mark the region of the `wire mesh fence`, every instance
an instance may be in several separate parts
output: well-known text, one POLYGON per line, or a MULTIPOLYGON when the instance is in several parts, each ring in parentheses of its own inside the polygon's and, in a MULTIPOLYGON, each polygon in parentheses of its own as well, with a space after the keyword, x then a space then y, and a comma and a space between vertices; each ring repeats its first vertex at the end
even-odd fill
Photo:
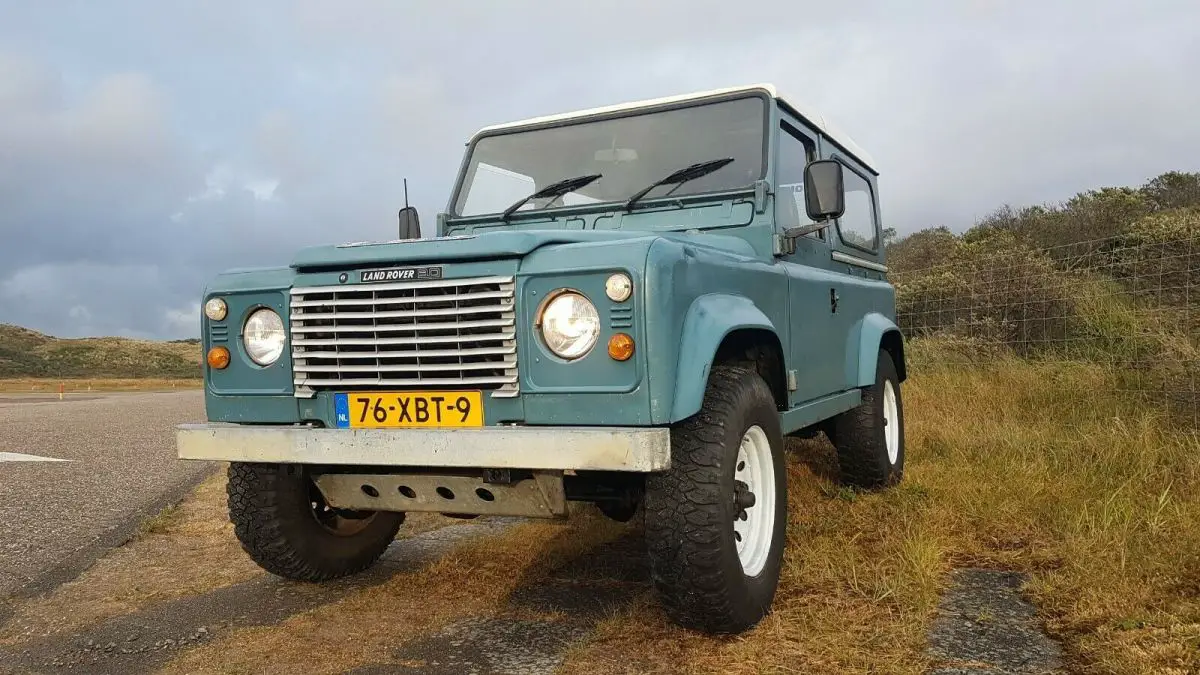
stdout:
POLYGON ((940 358, 980 367, 1000 356, 1089 362, 1111 368, 1118 387, 1136 396, 1143 405, 1160 405, 1175 419, 1200 428, 1200 227, 1165 220, 1159 227, 1144 227, 1123 235, 1038 248, 1004 231, 971 238, 949 238, 915 255, 910 251, 889 275, 896 288, 899 322, 906 338, 938 340, 955 348, 938 351, 940 358))

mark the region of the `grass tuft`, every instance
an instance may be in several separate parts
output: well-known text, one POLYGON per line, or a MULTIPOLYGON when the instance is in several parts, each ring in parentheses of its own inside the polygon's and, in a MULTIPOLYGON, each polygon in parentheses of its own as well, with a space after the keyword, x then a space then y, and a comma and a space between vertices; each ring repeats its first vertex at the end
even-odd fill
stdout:
POLYGON ((172 531, 175 525, 181 520, 183 513, 178 504, 169 504, 157 513, 142 520, 139 524, 135 538, 141 538, 155 534, 166 534, 172 531))

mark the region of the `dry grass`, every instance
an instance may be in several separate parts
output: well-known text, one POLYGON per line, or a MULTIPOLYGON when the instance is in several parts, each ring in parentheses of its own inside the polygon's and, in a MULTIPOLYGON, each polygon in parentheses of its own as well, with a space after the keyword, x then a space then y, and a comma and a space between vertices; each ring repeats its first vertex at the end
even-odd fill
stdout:
POLYGON ((538 521, 519 524, 498 535, 464 542, 432 564, 410 572, 400 572, 380 584, 356 591, 347 597, 291 617, 277 625, 239 629, 184 654, 168 664, 162 673, 341 673, 363 665, 381 663, 397 646, 437 631, 457 619, 491 614, 501 607, 513 590, 544 570, 552 569, 617 535, 622 529, 593 516, 583 516, 568 524, 538 521))
MULTIPOLYGON (((76 579, 59 587, 47 597, 27 600, 15 607, 14 617, 0 632, 0 644, 13 644, 35 637, 77 630, 160 603, 203 594, 267 574, 254 564, 241 548, 228 521, 225 488, 225 471, 221 470, 204 481, 180 504, 170 506, 142 522, 134 539, 106 555, 76 579)), ((443 526, 452 521, 436 514, 411 514, 398 536, 403 538, 443 526)))
POLYGON ((916 673, 929 666, 922 650, 945 572, 955 566, 977 565, 1031 572, 1028 590, 1051 634, 1063 641, 1072 664, 1081 671, 1104 673, 1182 673, 1200 670, 1200 491, 1200 439, 1168 429, 1156 413, 1137 409, 1113 391, 1114 376, 1096 365, 1002 361, 979 371, 941 368, 917 355, 914 378, 906 388, 908 467, 904 484, 883 493, 867 494, 840 488, 826 478, 832 458, 827 446, 795 443, 800 460, 791 468, 789 548, 774 614, 753 632, 737 638, 704 637, 672 627, 651 599, 604 622, 590 643, 572 652, 566 672, 755 673, 759 672, 916 673))
MULTIPOLYGON (((1092 673, 1180 673, 1200 671, 1200 511, 1200 438, 1169 429, 1157 412, 1137 408, 1113 390, 1116 375, 1098 364, 1030 362, 994 356, 994 362, 971 369, 942 367, 938 344, 915 342, 906 400, 909 462, 905 482, 890 490, 869 494, 837 486, 831 449, 821 442, 791 443, 789 547, 774 613, 750 634, 718 639, 681 630, 667 620, 649 592, 601 623, 590 641, 568 653, 567 673, 615 672, 728 673, 780 672, 917 673, 931 666, 924 654, 925 639, 947 572, 956 566, 975 565, 1026 571, 1032 574, 1027 590, 1048 630, 1063 642, 1075 670, 1092 673)), ((360 664, 375 663, 405 642, 436 631, 456 619, 495 613, 515 588, 625 531, 592 515, 566 525, 540 522, 521 525, 497 537, 467 542, 439 561, 291 617, 278 625, 235 630, 176 658, 167 672, 341 672, 360 664)), ((147 524, 142 535, 48 598, 19 609, 19 616, 51 626, 85 624, 168 598, 198 593, 262 574, 239 549, 225 521, 221 479, 213 479, 179 509, 147 524)))
POLYGON ((197 389, 203 386, 202 379, 162 378, 68 378, 64 379, 42 378, 0 378, 0 393, 25 393, 57 395, 60 383, 68 395, 77 393, 127 391, 168 391, 176 389, 197 389))
POLYGON ((207 479, 184 501, 143 522, 135 539, 107 554, 76 579, 61 586, 48 596, 25 601, 16 608, 14 618, 0 633, 0 644, 13 644, 29 637, 80 629, 112 617, 127 614, 155 603, 196 595, 244 581, 264 573, 247 558, 234 537, 225 510, 225 475, 221 472, 207 479))

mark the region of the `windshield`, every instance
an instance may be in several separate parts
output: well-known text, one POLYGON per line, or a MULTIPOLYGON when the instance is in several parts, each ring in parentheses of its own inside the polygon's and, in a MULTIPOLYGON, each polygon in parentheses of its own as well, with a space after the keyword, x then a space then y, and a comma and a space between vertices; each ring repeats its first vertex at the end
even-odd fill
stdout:
POLYGON ((757 96, 620 117, 481 137, 470 150, 465 176, 453 203, 453 215, 466 216, 498 213, 549 185, 570 178, 595 174, 603 176, 571 192, 545 200, 531 200, 516 211, 604 202, 623 202, 647 187, 685 167, 719 158, 733 159, 722 167, 677 186, 668 184, 651 190, 643 199, 653 199, 672 190, 673 197, 749 187, 764 174, 765 102, 757 96))

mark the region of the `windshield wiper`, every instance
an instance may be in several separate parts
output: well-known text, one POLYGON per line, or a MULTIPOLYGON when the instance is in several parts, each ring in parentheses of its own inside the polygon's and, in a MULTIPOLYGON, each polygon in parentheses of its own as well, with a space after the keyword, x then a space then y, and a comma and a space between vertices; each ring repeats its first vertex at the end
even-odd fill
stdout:
POLYGON ((633 205, 653 189, 663 185, 676 184, 676 187, 666 193, 665 197, 685 183, 713 172, 736 160, 731 156, 697 163, 678 170, 658 181, 637 192, 626 201, 625 206, 626 211, 632 210, 633 205))
POLYGON ((561 180, 546 186, 511 205, 501 215, 501 220, 506 220, 523 205, 533 199, 561 196, 585 186, 602 177, 602 174, 590 174, 561 180))

